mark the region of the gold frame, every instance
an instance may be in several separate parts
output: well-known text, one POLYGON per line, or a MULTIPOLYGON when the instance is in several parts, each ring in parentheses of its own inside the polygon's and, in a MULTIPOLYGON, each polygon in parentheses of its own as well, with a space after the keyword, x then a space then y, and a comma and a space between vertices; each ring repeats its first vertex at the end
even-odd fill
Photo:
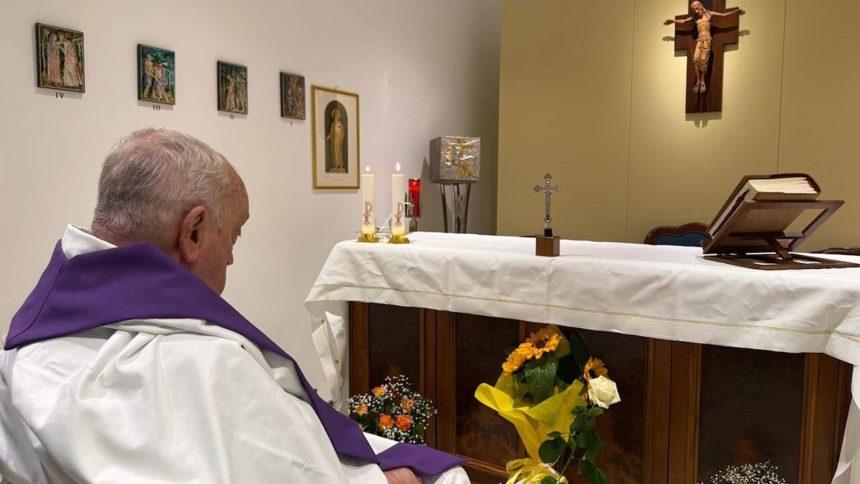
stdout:
MULTIPOLYGON (((312 167, 313 190, 320 189, 349 190, 360 188, 360 109, 359 94, 316 85, 311 85, 311 111, 312 157, 313 162, 312 167), (317 95, 318 91, 332 93, 338 96, 344 96, 354 98, 355 106, 355 120, 349 123, 355 127, 355 170, 349 175, 354 178, 354 182, 347 185, 321 185, 317 175, 317 127, 320 122, 324 125, 325 119, 321 120, 317 118, 317 95)), ((351 164, 347 159, 347 168, 351 164)))

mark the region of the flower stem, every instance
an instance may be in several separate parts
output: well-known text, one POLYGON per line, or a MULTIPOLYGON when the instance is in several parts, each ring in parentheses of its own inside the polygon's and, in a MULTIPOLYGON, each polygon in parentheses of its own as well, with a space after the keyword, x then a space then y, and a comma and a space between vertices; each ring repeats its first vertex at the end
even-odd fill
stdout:
MULTIPOLYGON (((574 457, 575 453, 575 449, 572 449, 570 453, 569 457, 560 471, 560 475, 564 476, 566 470, 569 465, 572 461, 574 457)), ((573 479, 569 480, 572 484, 573 480, 573 479)))

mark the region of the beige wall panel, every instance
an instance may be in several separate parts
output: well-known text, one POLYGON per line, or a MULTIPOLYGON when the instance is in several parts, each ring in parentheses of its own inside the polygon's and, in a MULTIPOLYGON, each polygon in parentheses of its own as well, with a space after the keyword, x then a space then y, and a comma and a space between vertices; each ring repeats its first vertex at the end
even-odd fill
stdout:
MULTIPOLYGON (((742 34, 737 49, 725 53, 723 104, 723 113, 685 115, 686 56, 674 56, 674 43, 663 38, 674 35, 674 27, 661 25, 663 20, 685 12, 686 2, 677 0, 637 1, 636 14, 631 121, 629 208, 627 240, 641 243, 648 230, 659 225, 674 225, 694 221, 709 222, 743 175, 776 172, 777 166, 784 7, 784 0, 763 0, 741 5, 747 12, 740 20, 742 34)), ((737 4, 733 1, 728 1, 729 8, 737 4)))
POLYGON ((860 55, 855 51, 860 39, 857 21, 860 16, 860 2, 844 0, 789 0, 787 8, 782 117, 779 158, 780 172, 809 172, 822 187, 822 199, 846 199, 846 205, 802 248, 809 251, 834 246, 860 246, 860 157, 854 141, 860 136, 860 119, 857 114, 860 107, 860 55))
POLYGON ((555 233, 569 239, 623 240, 625 233, 633 11, 633 0, 610 2, 578 0, 548 0, 504 4, 502 11, 500 102, 498 228, 499 234, 533 234, 542 231, 543 197, 531 191, 542 179, 545 172, 550 171, 564 191, 555 198, 553 213, 555 233))

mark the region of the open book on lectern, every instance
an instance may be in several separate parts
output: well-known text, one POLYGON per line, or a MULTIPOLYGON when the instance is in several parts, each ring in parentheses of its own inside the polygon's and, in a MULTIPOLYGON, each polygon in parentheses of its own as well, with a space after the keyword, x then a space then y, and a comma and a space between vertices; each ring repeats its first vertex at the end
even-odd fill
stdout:
POLYGON ((844 202, 840 200, 818 201, 821 189, 809 174, 791 174, 759 175, 747 176, 742 179, 715 217, 708 229, 711 240, 703 244, 703 250, 707 259, 750 268, 768 270, 854 267, 858 264, 790 253, 829 218, 844 202), (807 211, 813 211, 812 221, 798 230, 790 233, 789 229, 807 211))

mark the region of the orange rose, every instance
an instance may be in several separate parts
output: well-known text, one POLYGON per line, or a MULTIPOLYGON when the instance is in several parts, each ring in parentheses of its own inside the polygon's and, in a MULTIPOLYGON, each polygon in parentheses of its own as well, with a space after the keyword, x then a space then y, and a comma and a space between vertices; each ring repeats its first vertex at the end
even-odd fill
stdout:
POLYGON ((376 387, 371 390, 374 395, 374 396, 379 397, 385 394, 386 393, 386 389, 381 386, 377 386, 379 387, 376 387))
POLYGON ((391 416, 386 414, 381 414, 379 418, 379 424, 381 428, 389 428, 393 426, 394 422, 391 416))
POLYGON ((368 406, 365 404, 361 404, 356 408, 355 413, 356 415, 361 416, 366 415, 368 412, 368 406))
POLYGON ((400 407, 406 412, 410 412, 414 406, 416 402, 414 399, 403 399, 401 402, 400 407))
POLYGON ((413 422, 413 418, 409 415, 404 415, 402 414, 397 416, 396 423, 397 427, 402 431, 407 431, 411 426, 413 422))

